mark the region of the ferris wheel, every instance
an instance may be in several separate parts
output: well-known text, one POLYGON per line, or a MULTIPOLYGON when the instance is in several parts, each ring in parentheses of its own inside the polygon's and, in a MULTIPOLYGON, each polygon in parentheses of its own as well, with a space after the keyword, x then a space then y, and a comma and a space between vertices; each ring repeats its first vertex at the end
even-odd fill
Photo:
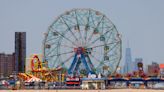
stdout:
POLYGON ((49 62, 48 63, 49 68, 56 68, 61 67, 67 70, 68 74, 79 74, 83 73, 85 74, 92 73, 96 73, 96 74, 100 73, 111 74, 115 72, 119 64, 121 57, 121 39, 119 34, 114 24, 103 14, 98 11, 97 11, 90 9, 73 9, 73 10, 65 12, 65 13, 56 18, 56 20, 49 26, 48 30, 45 35, 45 38, 43 44, 44 48, 43 49, 44 59, 49 62))

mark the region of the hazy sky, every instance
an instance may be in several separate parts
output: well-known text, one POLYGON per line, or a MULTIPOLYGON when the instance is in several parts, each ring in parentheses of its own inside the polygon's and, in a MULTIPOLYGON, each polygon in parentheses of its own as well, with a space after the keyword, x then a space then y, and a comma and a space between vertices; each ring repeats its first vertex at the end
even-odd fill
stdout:
POLYGON ((125 49, 127 46, 127 41, 129 40, 130 45, 132 52, 132 58, 141 57, 145 63, 150 63, 154 61, 161 63, 164 63, 164 6, 164 0, 0 0, 0 52, 10 53, 14 52, 14 32, 19 31, 23 31, 27 32, 27 56, 34 53, 42 53, 42 42, 44 38, 43 33, 47 31, 48 26, 54 21, 56 17, 68 10, 75 8, 91 8, 99 11, 105 14, 116 26, 118 30, 122 35, 123 45, 123 54, 122 63, 124 60, 125 53, 125 49))

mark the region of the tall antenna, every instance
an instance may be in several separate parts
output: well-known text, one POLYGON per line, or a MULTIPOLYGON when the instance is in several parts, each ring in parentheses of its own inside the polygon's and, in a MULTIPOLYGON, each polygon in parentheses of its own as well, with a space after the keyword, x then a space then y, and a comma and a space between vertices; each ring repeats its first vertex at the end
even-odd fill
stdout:
POLYGON ((127 42, 127 47, 129 48, 130 47, 129 44, 129 39, 127 42))

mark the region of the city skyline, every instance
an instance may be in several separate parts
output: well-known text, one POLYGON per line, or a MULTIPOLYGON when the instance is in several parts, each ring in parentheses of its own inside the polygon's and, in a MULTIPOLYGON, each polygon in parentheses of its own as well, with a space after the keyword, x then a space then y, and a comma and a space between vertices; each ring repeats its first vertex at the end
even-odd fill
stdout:
POLYGON ((149 64, 153 61, 160 63, 163 63, 164 59, 163 57, 164 49, 163 50, 164 43, 161 41, 164 37, 162 36, 164 28, 163 29, 164 23, 164 18, 161 17, 164 16, 164 10, 163 12, 164 6, 162 5, 164 1, 160 0, 156 1, 155 0, 145 1, 140 0, 132 1, 128 0, 122 1, 117 1, 113 0, 109 1, 104 1, 104 2, 96 0, 94 2, 89 0, 77 1, 78 0, 63 1, 65 0, 57 1, 42 1, 38 0, 34 1, 22 1, 18 0, 17 1, 2 0, 0 3, 0 9, 1 13, 0 18, 0 28, 1 32, 0 37, 0 41, 2 45, 0 47, 0 52, 10 53, 14 52, 14 33, 18 31, 25 31, 27 34, 27 58, 30 54, 37 53, 42 53, 42 42, 44 38, 44 33, 47 31, 48 27, 57 17, 65 12, 70 10, 74 8, 91 8, 99 11, 105 14, 114 24, 122 36, 123 44, 122 46, 123 50, 122 54, 123 58, 122 58, 121 62, 124 62, 125 52, 125 48, 129 46, 127 46, 127 41, 129 40, 131 50, 132 54, 132 61, 134 61, 134 58, 140 57, 143 58, 143 63, 149 64), (94 4, 88 4, 92 2, 94 4))

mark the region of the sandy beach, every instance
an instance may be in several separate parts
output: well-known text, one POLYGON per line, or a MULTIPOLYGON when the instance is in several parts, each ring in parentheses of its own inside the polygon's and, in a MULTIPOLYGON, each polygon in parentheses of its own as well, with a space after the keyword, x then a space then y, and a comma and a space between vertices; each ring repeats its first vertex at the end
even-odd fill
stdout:
POLYGON ((110 90, 0 90, 0 92, 164 92, 164 90, 159 90, 145 89, 112 89, 110 90))

